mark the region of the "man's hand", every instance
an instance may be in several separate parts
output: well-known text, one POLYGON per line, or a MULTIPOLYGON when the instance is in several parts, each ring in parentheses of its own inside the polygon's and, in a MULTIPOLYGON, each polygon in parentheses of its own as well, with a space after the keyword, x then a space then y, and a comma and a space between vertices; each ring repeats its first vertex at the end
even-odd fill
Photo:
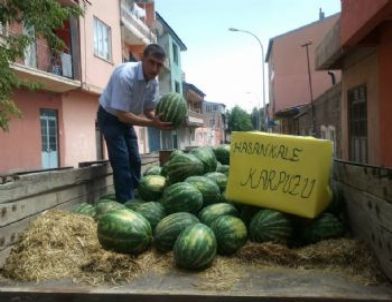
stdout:
POLYGON ((172 130, 174 128, 171 122, 164 122, 160 120, 160 116, 154 116, 152 119, 153 123, 153 127, 163 130, 172 130))
POLYGON ((129 112, 117 111, 117 116, 119 120, 120 121, 124 123, 139 126, 144 126, 153 127, 164 130, 171 130, 174 128, 171 122, 164 122, 160 120, 159 116, 155 116, 152 112, 149 118, 141 116, 139 116, 129 112))

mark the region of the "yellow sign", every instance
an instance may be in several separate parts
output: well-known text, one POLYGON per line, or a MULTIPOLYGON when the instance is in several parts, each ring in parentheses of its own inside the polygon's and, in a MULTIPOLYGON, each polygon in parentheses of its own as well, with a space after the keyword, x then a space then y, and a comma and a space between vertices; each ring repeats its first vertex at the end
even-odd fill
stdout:
POLYGON ((328 206, 332 195, 329 186, 329 182, 333 150, 332 142, 311 137, 305 137, 254 132, 233 132, 231 137, 230 168, 229 178, 226 193, 228 199, 242 203, 266 207, 309 218, 314 218, 328 206))

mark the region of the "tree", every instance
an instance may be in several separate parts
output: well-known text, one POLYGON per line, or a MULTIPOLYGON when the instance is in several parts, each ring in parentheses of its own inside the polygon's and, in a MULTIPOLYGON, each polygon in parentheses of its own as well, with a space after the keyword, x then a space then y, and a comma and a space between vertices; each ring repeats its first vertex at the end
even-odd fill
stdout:
POLYGON ((235 106, 228 114, 228 123, 229 131, 248 131, 253 130, 253 128, 250 115, 244 110, 239 107, 240 106, 235 106))
MULTIPOLYGON (((60 50, 64 47, 64 43, 56 35, 54 30, 63 26, 64 21, 68 19, 72 16, 78 16, 82 15, 82 11, 79 5, 75 5, 67 7, 62 6, 57 0, 0 0, 0 24, 3 26, 16 23, 23 24, 27 28, 34 28, 35 34, 46 38, 50 48, 54 50, 60 50)), ((10 67, 10 63, 15 61, 19 58, 23 58, 26 47, 36 39, 24 33, 11 33, 4 37, 0 43, 0 129, 6 132, 9 128, 9 122, 12 117, 20 117, 21 113, 11 98, 14 89, 23 87, 33 89, 39 87, 36 84, 22 81, 17 78, 10 67)))

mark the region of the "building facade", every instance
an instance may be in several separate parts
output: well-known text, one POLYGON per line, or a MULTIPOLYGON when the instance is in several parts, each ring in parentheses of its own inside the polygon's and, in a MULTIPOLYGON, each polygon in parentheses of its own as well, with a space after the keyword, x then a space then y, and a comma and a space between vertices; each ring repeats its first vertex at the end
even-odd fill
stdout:
POLYGON ((204 116, 204 126, 197 129, 195 134, 196 138, 196 144, 199 145, 217 146, 226 142, 226 132, 227 128, 226 117, 226 106, 222 103, 213 102, 207 101, 203 101, 203 107, 202 112, 204 116))
MULTIPOLYGON (((63 5, 83 5, 84 16, 65 21, 63 28, 57 30, 56 34, 63 40, 66 46, 63 51, 54 53, 45 40, 39 37, 27 48, 24 58, 12 64, 12 68, 20 79, 41 84, 40 88, 34 91, 18 89, 14 91, 13 99, 24 117, 12 119, 9 132, 0 132, 0 173, 10 173, 23 170, 43 169, 70 166, 76 166, 80 162, 106 158, 102 136, 96 126, 96 115, 99 97, 108 81, 114 67, 132 54, 140 55, 145 46, 156 39, 150 27, 154 22, 155 14, 153 0, 147 3, 139 4, 134 1, 116 1, 117 5, 113 5, 113 1, 97 0, 84 1, 58 0, 63 5), (144 16, 135 15, 135 5, 145 12, 144 16)), ((20 24, 9 24, 5 34, 17 34, 22 32, 35 36, 34 28, 25 28, 20 24)), ((148 152, 147 134, 138 129, 141 152, 148 152)))
POLYGON ((319 70, 342 69, 342 92, 340 100, 341 112, 340 118, 341 122, 342 159, 357 162, 380 166, 392 167, 392 137, 390 133, 392 122, 390 115, 392 111, 392 90, 389 82, 392 77, 392 2, 387 0, 369 1, 342 0, 342 11, 340 20, 324 39, 317 49, 316 64, 319 70))
POLYGON ((198 146, 202 145, 196 140, 196 133, 199 129, 205 125, 204 115, 202 111, 203 107, 204 99, 206 94, 194 85, 190 83, 184 82, 183 87, 184 97, 187 102, 188 112, 184 127, 178 128, 179 146, 180 149, 186 149, 190 147, 198 146))
MULTIPOLYGON (((320 10, 320 15, 317 21, 273 38, 270 40, 266 57, 269 70, 270 105, 268 109, 273 119, 278 122, 273 123, 275 132, 299 135, 320 135, 320 129, 316 128, 312 129, 313 124, 303 133, 299 133, 298 118, 303 112, 306 106, 310 104, 334 85, 340 81, 341 76, 340 71, 334 70, 319 71, 315 69, 315 49, 326 33, 332 28, 339 18, 339 15, 334 15, 326 18, 320 10)), ((312 116, 316 117, 314 111, 312 116)))

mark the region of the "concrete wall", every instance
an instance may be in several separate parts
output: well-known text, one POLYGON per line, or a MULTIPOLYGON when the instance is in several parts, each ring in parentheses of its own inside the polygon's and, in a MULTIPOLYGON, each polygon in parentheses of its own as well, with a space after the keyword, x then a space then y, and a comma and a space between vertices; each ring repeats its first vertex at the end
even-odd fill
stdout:
POLYGON ((342 99, 341 108, 342 112, 341 116, 342 134, 342 157, 345 161, 349 159, 348 107, 347 91, 357 86, 365 84, 367 92, 367 120, 368 142, 368 164, 377 165, 381 165, 380 156, 380 127, 379 116, 380 112, 379 97, 379 72, 378 51, 372 51, 369 53, 364 53, 357 57, 352 56, 345 61, 344 65, 344 74, 342 82, 342 99))
MULTIPOLYGON (((339 83, 327 91, 314 101, 316 137, 321 138, 329 139, 334 141, 335 152, 335 158, 342 158, 342 145, 341 141, 342 131, 341 110, 342 88, 341 84, 339 83), (333 140, 331 136, 333 131, 335 134, 335 139, 333 140)), ((305 136, 309 135, 312 124, 311 119, 311 108, 309 105, 304 113, 304 114, 299 117, 296 125, 298 125, 298 133, 294 133, 305 136)))
POLYGON ((96 147, 96 142, 95 123, 98 104, 98 96, 80 92, 71 92, 66 94, 62 95, 62 105, 64 129, 64 147, 65 151, 64 165, 77 167, 79 162, 97 160, 96 147))

